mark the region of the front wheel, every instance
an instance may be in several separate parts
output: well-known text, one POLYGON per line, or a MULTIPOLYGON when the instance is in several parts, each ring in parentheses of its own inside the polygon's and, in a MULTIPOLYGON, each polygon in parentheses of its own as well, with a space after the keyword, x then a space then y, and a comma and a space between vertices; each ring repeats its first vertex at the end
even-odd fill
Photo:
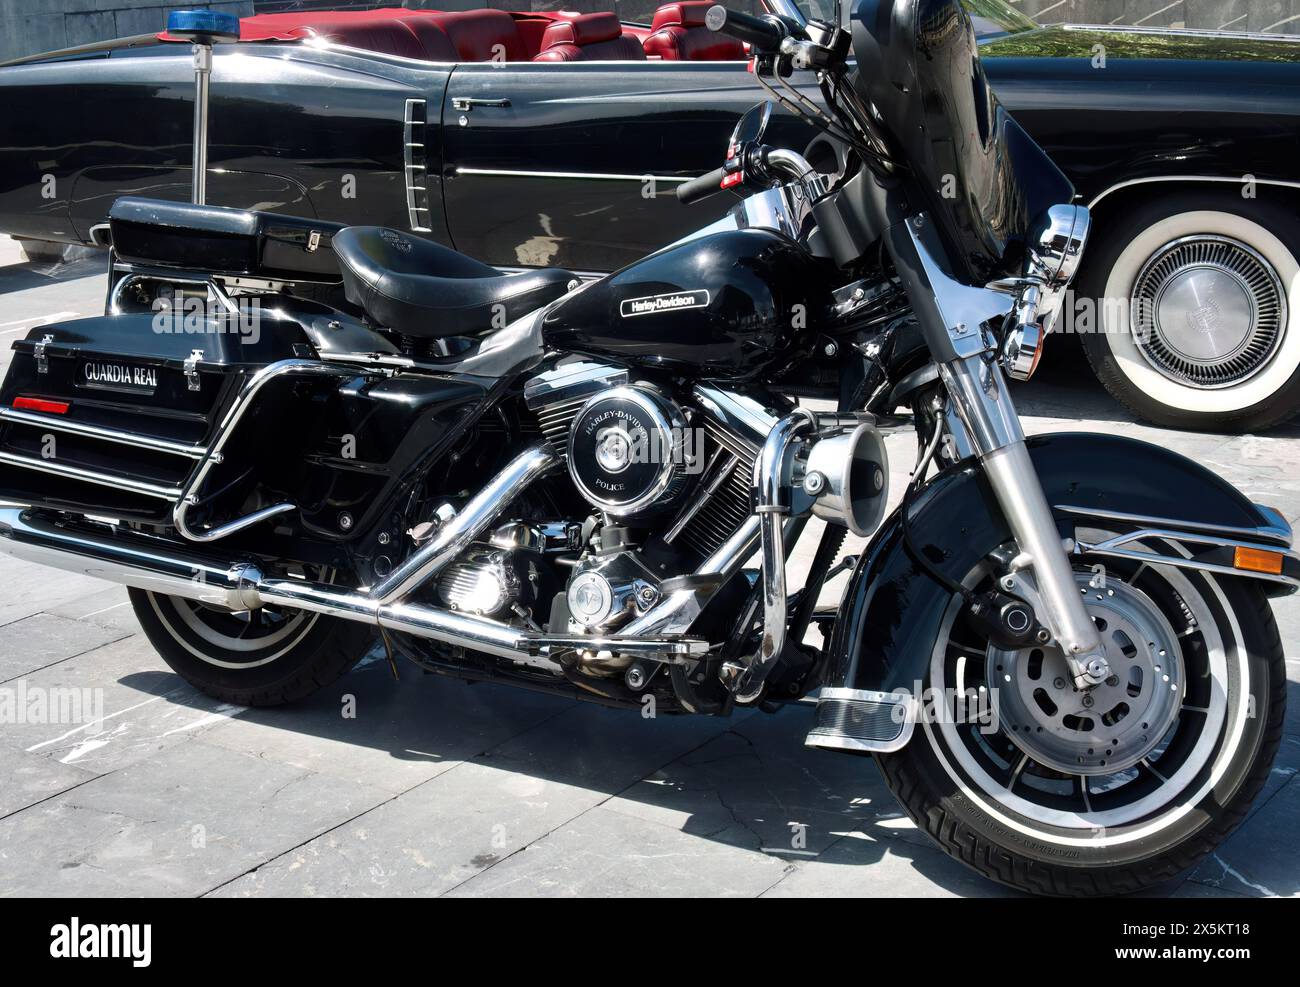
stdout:
MULTIPOLYGON (((1214 849, 1244 817, 1267 776, 1282 733, 1286 679, 1282 645, 1267 599, 1256 584, 1165 566, 1098 561, 1076 573, 1080 589, 1099 631, 1113 675, 1087 694, 1074 690, 1061 653, 1051 648, 1000 649, 979 638, 954 600, 933 653, 927 679, 926 714, 904 750, 877 758, 887 782, 908 813, 946 852, 993 880, 1030 893, 1075 896, 1134 892, 1176 877, 1214 849)), ((988 573, 976 571, 967 581, 972 587, 989 583, 988 573)))

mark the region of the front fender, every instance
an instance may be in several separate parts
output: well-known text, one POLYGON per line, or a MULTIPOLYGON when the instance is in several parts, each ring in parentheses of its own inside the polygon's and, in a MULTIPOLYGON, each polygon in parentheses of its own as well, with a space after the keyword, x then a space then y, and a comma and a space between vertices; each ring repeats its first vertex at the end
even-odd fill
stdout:
MULTIPOLYGON (((1139 516, 1162 519, 1167 527, 1211 535, 1219 531, 1242 541, 1243 532, 1259 534, 1280 549, 1290 543, 1286 523, 1246 498, 1230 484, 1192 460, 1155 445, 1121 437, 1087 433, 1057 433, 1030 438, 1027 445, 1049 504, 1080 509, 1057 515, 1063 537, 1073 537, 1075 525, 1085 526, 1090 517, 1139 516)), ((924 676, 942 620, 953 595, 914 563, 902 544, 901 513, 895 511, 872 540, 852 575, 829 644, 822 705, 829 694, 846 702, 877 702, 897 689, 911 693, 924 676)), ((915 501, 911 515, 911 533, 917 549, 954 580, 962 580, 987 554, 1012 538, 993 493, 976 461, 967 460, 940 473, 915 501)), ((895 749, 905 743, 911 728, 901 726, 883 747, 869 744, 817 744, 871 750, 895 749)), ((879 709, 836 712, 836 716, 883 716, 879 709)))

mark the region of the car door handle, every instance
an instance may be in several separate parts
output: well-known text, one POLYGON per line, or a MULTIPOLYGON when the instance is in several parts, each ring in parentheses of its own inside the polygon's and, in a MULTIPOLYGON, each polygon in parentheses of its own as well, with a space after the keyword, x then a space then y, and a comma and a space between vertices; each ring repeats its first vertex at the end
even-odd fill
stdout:
POLYGON ((469 111, 476 107, 484 107, 503 108, 512 106, 510 100, 506 98, 491 99, 471 97, 453 97, 452 102, 453 109, 457 111, 469 111))

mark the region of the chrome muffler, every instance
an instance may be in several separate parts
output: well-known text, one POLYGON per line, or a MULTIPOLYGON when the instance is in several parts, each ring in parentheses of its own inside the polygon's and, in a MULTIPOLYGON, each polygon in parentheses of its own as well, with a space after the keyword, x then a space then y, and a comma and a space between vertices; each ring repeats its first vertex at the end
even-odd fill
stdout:
POLYGON ((43 515, 23 507, 0 508, 0 553, 49 567, 93 577, 126 586, 240 611, 261 606, 257 586, 262 575, 255 565, 244 563, 224 563, 188 550, 166 539, 110 524, 83 519, 69 520, 43 515))
POLYGON ((669 657, 707 652, 707 642, 685 639, 661 640, 550 636, 428 605, 406 602, 412 593, 431 579, 492 524, 523 489, 558 465, 559 458, 545 442, 536 444, 516 457, 410 558, 376 586, 351 590, 305 580, 265 576, 255 563, 228 562, 201 555, 160 537, 88 519, 60 518, 20 507, 0 508, 0 553, 55 568, 98 578, 126 586, 239 611, 252 610, 269 605, 311 611, 504 657, 527 658, 565 650, 587 649, 669 657))

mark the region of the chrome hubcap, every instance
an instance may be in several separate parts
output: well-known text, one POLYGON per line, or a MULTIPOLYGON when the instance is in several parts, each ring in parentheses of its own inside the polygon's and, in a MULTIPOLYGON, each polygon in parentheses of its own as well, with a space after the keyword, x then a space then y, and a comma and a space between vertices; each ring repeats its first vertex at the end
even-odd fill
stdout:
POLYGON ((1085 692, 1075 688, 1062 652, 1056 647, 1033 647, 1016 650, 987 649, 986 682, 998 685, 997 710, 1009 739, 1035 762, 1072 775, 1105 775, 1124 770, 1138 763, 1155 748, 1177 717, 1182 702, 1184 673, 1176 634, 1152 601, 1138 589, 1116 580, 1099 581, 1088 573, 1077 573, 1080 588, 1098 630, 1112 674, 1103 684, 1085 692))
POLYGON ((1211 388, 1239 383, 1261 370, 1276 352, 1284 334, 1287 315, 1286 293, 1275 270, 1259 253, 1243 243, 1226 237, 1205 235, 1176 240, 1157 251, 1138 274, 1132 296, 1132 324, 1136 346, 1146 361, 1164 376, 1183 384, 1211 388))

